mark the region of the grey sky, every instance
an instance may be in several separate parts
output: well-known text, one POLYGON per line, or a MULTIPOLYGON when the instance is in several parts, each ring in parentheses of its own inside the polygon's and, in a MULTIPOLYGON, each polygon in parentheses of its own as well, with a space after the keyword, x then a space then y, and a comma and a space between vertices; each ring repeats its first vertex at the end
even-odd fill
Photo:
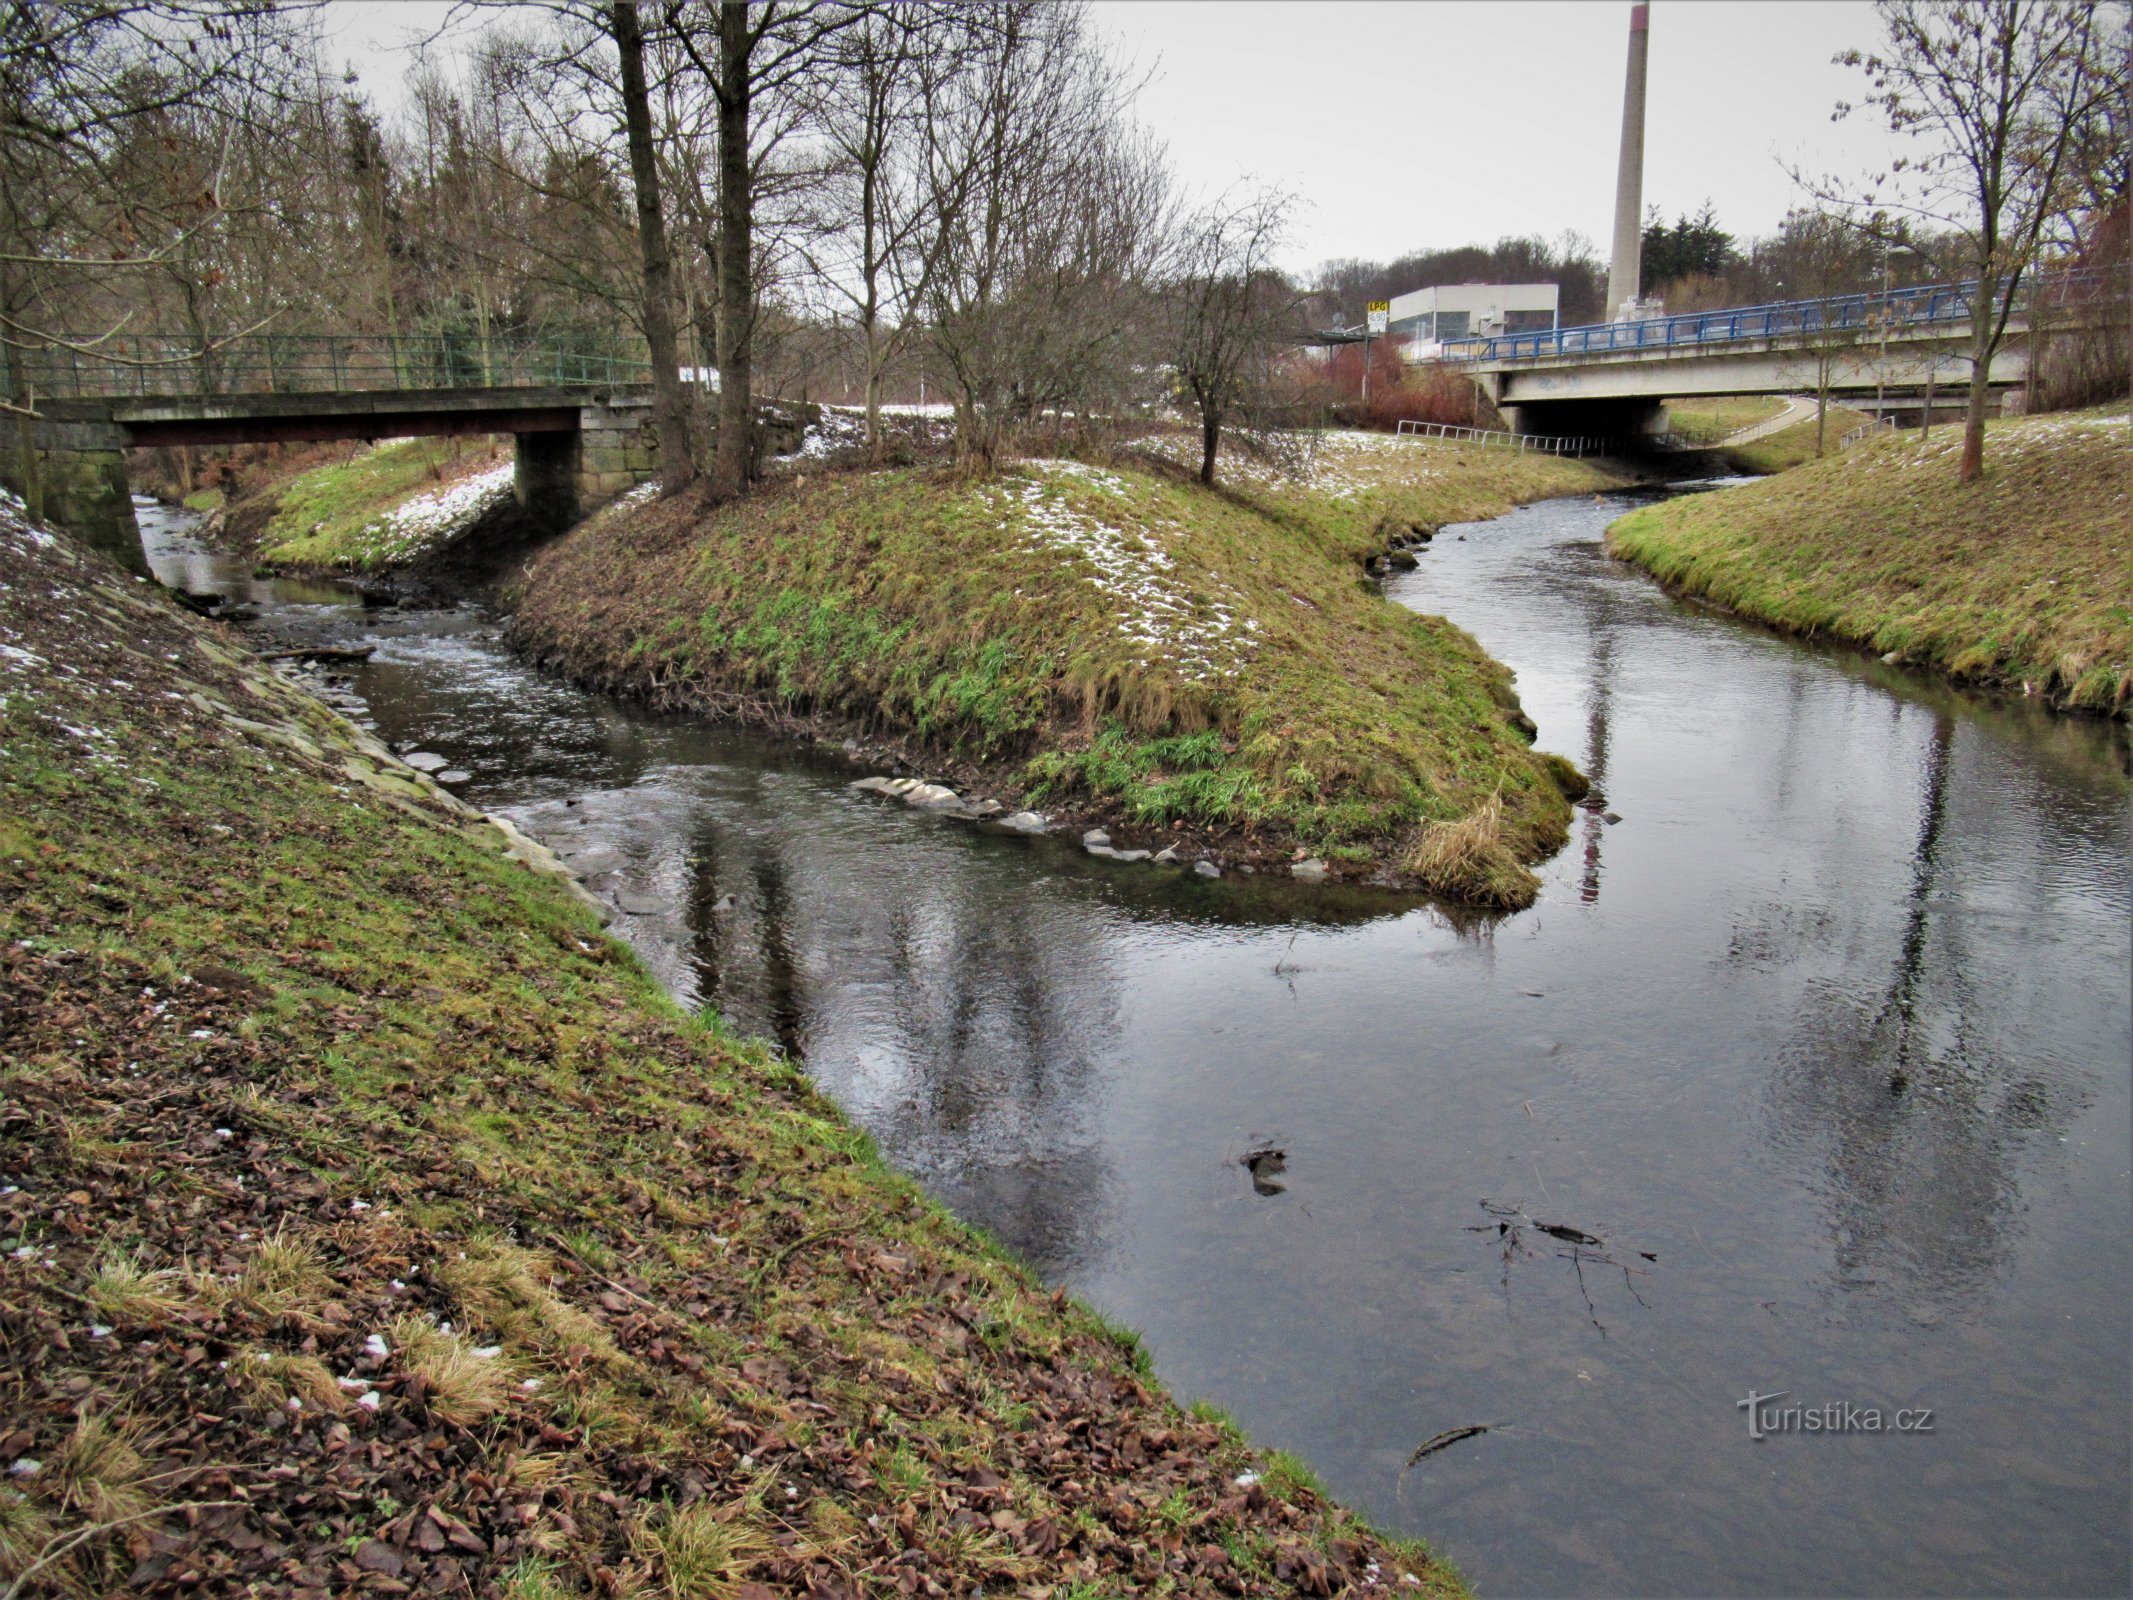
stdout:
MULTIPOLYGON (((1122 55, 1151 76, 1140 105, 1188 187, 1211 196, 1250 176, 1287 186, 1307 199, 1290 259, 1299 267, 1342 256, 1385 258, 1419 247, 1492 242, 1501 235, 1583 233, 1603 255, 1609 237, 1629 8, 1625 0, 1480 4, 1407 0, 1098 0, 1095 15, 1122 55)), ((1877 21, 1862 0, 1654 0, 1644 198, 1672 215, 1712 200, 1723 226, 1741 235, 1771 231, 1800 195, 1779 162, 1856 175, 1887 161, 1888 137, 1870 116, 1832 125, 1833 103, 1861 93, 1864 75, 1830 64, 1836 51, 1876 43, 1877 21)), ((326 11, 333 50, 358 66, 365 88, 385 107, 397 104, 407 59, 397 47, 446 15, 446 4, 364 4, 341 0, 326 11)))

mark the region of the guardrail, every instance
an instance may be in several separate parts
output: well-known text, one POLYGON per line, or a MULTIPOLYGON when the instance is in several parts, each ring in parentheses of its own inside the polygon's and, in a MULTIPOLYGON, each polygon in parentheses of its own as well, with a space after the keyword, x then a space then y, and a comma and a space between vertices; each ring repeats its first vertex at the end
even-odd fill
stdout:
POLYGON ((650 362, 617 352, 612 342, 513 335, 311 335, 260 333, 206 343, 186 335, 120 335, 77 346, 49 345, 20 352, 32 400, 327 392, 649 383, 650 362))
POLYGON ((1489 430, 1457 425, 1401 420, 1396 427, 1397 437, 1445 439, 1561 456, 1578 456, 1689 448, 1686 441, 1670 433, 1656 434, 1593 436, 1523 435, 1501 430, 1489 430))
MULTIPOLYGON (((1969 323, 1979 286, 1973 281, 1667 316, 1650 319, 1444 342, 1440 359, 1460 364, 1525 360, 1781 338, 1837 331, 1868 337, 1969 323)), ((2025 277, 2016 290, 2016 311, 2077 307, 2124 277, 2125 267, 2089 269, 2025 277)))
POLYGON ((1839 450, 1847 450, 1870 435, 1877 433, 1898 431, 1895 422, 1886 416, 1881 416, 1856 425, 1842 436, 1838 442, 1839 450))

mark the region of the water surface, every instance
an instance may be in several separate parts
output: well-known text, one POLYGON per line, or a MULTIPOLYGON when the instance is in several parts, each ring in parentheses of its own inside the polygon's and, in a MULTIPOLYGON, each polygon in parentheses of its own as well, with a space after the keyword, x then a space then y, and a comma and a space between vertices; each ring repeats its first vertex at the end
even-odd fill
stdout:
POLYGON ((844 766, 583 694, 511 659, 485 612, 366 610, 343 590, 250 584, 221 557, 182 554, 168 517, 144 514, 159 573, 266 605, 262 629, 379 644, 353 682, 384 738, 436 751, 473 776, 462 792, 556 845, 618 909, 618 925, 673 990, 792 1050, 901 1167, 1106 1312, 1145 1331, 1161 1374, 1182 1397, 1209 1396, 1390 1528, 1429 1536, 1485 1594, 2118 1594, 2128 1590, 2129 1194, 2129 792, 2123 731, 1981 698, 1680 604, 1601 553, 1599 531, 1626 501, 1559 501, 1442 534, 1391 595, 1459 622, 1513 668, 1542 742, 1593 774, 1617 823, 1583 811, 1533 910, 1476 928, 1411 900, 1093 862, 1063 842, 995 836, 852 792, 844 766), (1739 1401, 1752 1390, 1811 1404, 1932 1410, 1931 1432, 1750 1438, 1739 1401), (1270 1143, 1288 1152, 1281 1193, 1258 1194, 1238 1157, 1270 1143), (1475 1422, 1492 1430, 1405 1467, 1421 1441, 1475 1422))

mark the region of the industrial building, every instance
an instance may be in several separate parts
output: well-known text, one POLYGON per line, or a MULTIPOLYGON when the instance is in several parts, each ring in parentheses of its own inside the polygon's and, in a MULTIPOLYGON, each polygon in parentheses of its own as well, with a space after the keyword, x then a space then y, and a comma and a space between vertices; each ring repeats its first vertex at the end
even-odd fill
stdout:
POLYGON ((1410 341, 1410 349, 1449 340, 1513 333, 1552 331, 1557 327, 1559 288, 1553 284, 1472 284, 1432 286, 1392 298, 1388 333, 1410 341))

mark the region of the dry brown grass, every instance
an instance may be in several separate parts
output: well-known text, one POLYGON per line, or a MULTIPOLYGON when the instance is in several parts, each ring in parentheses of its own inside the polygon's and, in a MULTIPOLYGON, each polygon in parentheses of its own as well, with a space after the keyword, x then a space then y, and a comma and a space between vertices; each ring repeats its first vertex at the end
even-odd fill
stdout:
POLYGON ((179 1311, 184 1303, 178 1272, 167 1269, 148 1269, 137 1251, 113 1251, 104 1257, 90 1281, 86 1297, 98 1317, 116 1327, 153 1326, 179 1311))
POLYGON ((1478 808, 1453 821, 1427 824, 1406 858, 1406 869, 1431 890, 1470 904, 1510 906, 1529 904, 1538 880, 1520 862, 1506 834, 1500 793, 1490 795, 1478 808))
POLYGON ((332 1283, 320 1252, 309 1242, 279 1230, 260 1241, 234 1282, 200 1273, 191 1276, 187 1285, 194 1295, 212 1308, 238 1311, 269 1321, 285 1317, 303 1318, 324 1306, 332 1283))
POLYGON ((229 1369, 241 1390, 259 1404, 274 1410, 286 1409, 293 1398, 301 1409, 329 1413, 346 1410, 352 1402, 351 1396, 342 1390, 328 1367, 315 1356, 252 1349, 232 1358, 229 1369))
POLYGON ((108 1522, 135 1516, 150 1508, 154 1500, 140 1484, 146 1472, 146 1464, 127 1427, 113 1422, 108 1417, 83 1413, 65 1441, 44 1468, 45 1492, 62 1510, 76 1513, 93 1522, 108 1522))
POLYGON ((770 1541, 753 1519, 751 1502, 719 1507, 701 1500, 689 1506, 654 1509, 638 1524, 633 1539, 641 1556, 654 1564, 657 1586, 652 1592, 664 1594, 675 1600, 730 1600, 754 1563, 772 1552, 770 1541))
POLYGON ((437 1278, 456 1295, 471 1319, 494 1331, 502 1341, 562 1361, 578 1350, 605 1365, 624 1359, 599 1318, 564 1301, 548 1285, 553 1276, 553 1261, 538 1252, 493 1240, 469 1247, 466 1259, 440 1265, 437 1278))
POLYGON ((385 1334, 402 1368, 425 1384, 424 1402, 431 1412, 448 1421, 467 1425, 504 1408, 509 1399, 513 1371, 501 1356, 486 1358, 475 1355, 475 1345, 455 1331, 450 1333, 420 1314, 408 1314, 394 1320, 385 1334))

